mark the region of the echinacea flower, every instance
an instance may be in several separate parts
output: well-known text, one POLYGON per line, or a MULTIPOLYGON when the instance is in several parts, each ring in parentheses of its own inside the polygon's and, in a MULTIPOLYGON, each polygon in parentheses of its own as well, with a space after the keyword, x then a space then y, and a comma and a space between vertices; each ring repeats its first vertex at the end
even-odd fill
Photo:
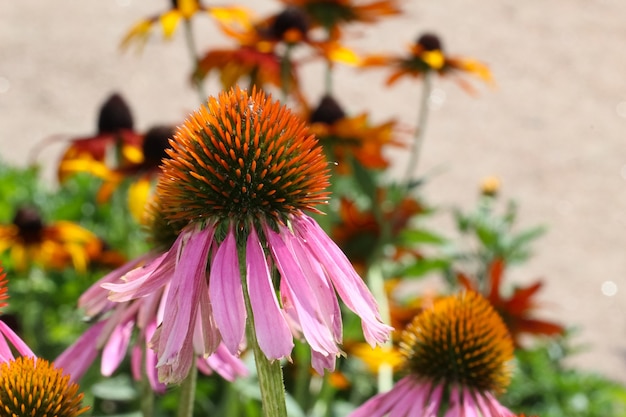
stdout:
POLYGON ((184 225, 171 249, 156 261, 126 275, 126 284, 103 284, 112 291, 111 299, 118 302, 148 296, 169 285, 162 323, 152 340, 163 381, 178 382, 187 375, 194 351, 211 354, 221 339, 231 353, 238 354, 244 348, 246 321, 251 320, 261 350, 269 360, 289 357, 293 348, 293 335, 302 335, 312 349, 313 367, 319 372, 334 368, 342 339, 342 319, 335 290, 348 307, 360 316, 366 340, 373 346, 386 340, 392 328, 382 324, 374 298, 341 251, 305 211, 317 212, 316 206, 327 201, 328 169, 321 149, 302 121, 285 107, 260 92, 235 89, 211 99, 179 128, 163 165, 163 174, 156 188, 164 218, 184 225), (248 317, 246 302, 254 318, 248 317))
POLYGON ((0 225, 0 254, 8 250, 15 268, 19 271, 25 271, 32 263, 37 264, 43 268, 61 270, 71 265, 79 271, 84 272, 90 262, 98 257, 102 250, 102 242, 91 232, 74 223, 67 221, 59 221, 48 224, 44 223, 38 211, 32 207, 22 207, 18 208, 11 224, 0 225))
POLYGON ((475 292, 463 292, 458 295, 447 297, 436 302, 433 307, 419 314, 403 333, 400 349, 404 357, 404 369, 407 375, 400 379, 390 391, 376 395, 352 413, 348 417, 373 417, 392 416, 415 417, 444 415, 441 410, 445 410, 445 417, 479 416, 484 417, 514 417, 515 415, 496 400, 495 395, 503 391, 510 381, 509 360, 513 358, 513 343, 502 320, 488 302, 475 292))
POLYGON ((63 154, 58 166, 58 178, 61 183, 76 172, 89 172, 102 175, 103 167, 109 166, 113 163, 117 166, 124 166, 129 163, 136 163, 140 155, 142 136, 134 131, 134 122, 130 108, 126 102, 120 94, 114 93, 100 106, 97 125, 97 133, 93 136, 71 139, 70 144, 63 154))
MULTIPOLYGON (((28 346, 7 324, 3 322, 0 314, 0 364, 14 359, 14 355, 11 346, 22 356, 34 356, 34 354, 28 346)), ((0 312, 1 314, 1 309, 7 306, 6 300, 8 299, 7 288, 7 282, 6 275, 0 266, 0 312)))
MULTIPOLYGON (((151 234, 150 239, 155 246, 153 250, 129 262, 100 279, 81 295, 77 306, 83 310, 87 319, 93 321, 90 327, 56 359, 55 364, 70 373, 73 381, 78 381, 101 353, 101 373, 105 376, 111 376, 130 353, 132 376, 139 381, 145 374, 154 392, 163 393, 166 387, 158 378, 156 353, 150 348, 154 333, 163 320, 164 305, 166 301, 169 284, 146 297, 118 303, 107 300, 108 291, 101 287, 105 283, 116 283, 131 270, 159 261, 176 237, 175 225, 166 223, 155 208, 159 204, 154 202, 146 215, 151 234)), ((223 345, 219 344, 212 355, 204 358, 200 352, 195 359, 197 368, 206 375, 216 372, 227 380, 231 381, 240 376, 246 376, 248 372, 242 361, 230 353, 223 345)))
MULTIPOLYGON (((394 70, 387 80, 387 84, 391 85, 404 76, 416 78, 423 77, 425 73, 434 72, 442 76, 464 73, 476 76, 488 84, 493 83, 491 73, 486 65, 474 59, 461 57, 451 56, 445 53, 441 39, 437 35, 430 33, 423 33, 410 47, 409 54, 405 56, 372 55, 361 60, 361 67, 390 67, 394 70)), ((459 76, 454 79, 465 89, 470 92, 474 91, 470 84, 459 76)))
POLYGON ((350 172, 348 161, 352 156, 364 167, 370 169, 383 169, 388 167, 389 163, 383 154, 383 148, 387 146, 403 146, 394 136, 395 121, 391 121, 378 125, 372 125, 368 120, 368 115, 364 113, 353 117, 347 116, 337 100, 329 95, 325 95, 309 116, 312 131, 316 134, 317 138, 338 165, 338 172, 343 173, 350 172))
POLYGON ((79 385, 70 382, 70 376, 47 361, 41 358, 25 357, 19 357, 6 362, 0 363, 0 415, 11 417, 20 417, 24 416, 37 417, 76 417, 88 411, 90 407, 83 407, 81 404, 84 394, 79 393, 79 385))
MULTIPOLYGON (((534 298, 542 285, 541 280, 526 287, 516 287, 510 297, 506 298, 502 293, 501 284, 504 276, 505 262, 501 259, 496 259, 488 267, 488 286, 485 290, 485 296, 503 319, 512 337, 516 347, 521 346, 520 337, 525 334, 554 336, 564 334, 564 328, 556 323, 535 318, 531 315, 537 304, 534 298)), ((458 274, 459 281, 467 290, 478 291, 478 285, 463 274, 458 274)))

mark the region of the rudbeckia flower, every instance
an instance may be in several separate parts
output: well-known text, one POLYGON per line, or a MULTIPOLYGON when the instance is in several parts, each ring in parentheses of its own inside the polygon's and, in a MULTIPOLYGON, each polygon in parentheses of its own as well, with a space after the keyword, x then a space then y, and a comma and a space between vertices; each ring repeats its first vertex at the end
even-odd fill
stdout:
POLYGON ((70 376, 47 361, 41 358, 25 357, 19 357, 6 362, 0 363, 0 374, 2 382, 0 386, 0 408, 3 416, 32 416, 36 417, 43 416, 76 417, 88 411, 90 407, 83 407, 81 403, 84 395, 78 391, 80 386, 70 382, 70 376))
POLYGON ((304 100, 299 90, 296 70, 297 64, 291 61, 289 50, 297 45, 305 44, 311 47, 328 61, 355 64, 358 60, 355 54, 339 44, 337 39, 317 40, 312 36, 310 23, 306 14, 298 8, 288 7, 279 13, 258 21, 232 20, 220 22, 220 28, 228 36, 237 42, 237 47, 210 50, 199 61, 196 77, 201 79, 214 71, 219 72, 222 85, 226 90, 233 87, 244 77, 248 77, 250 85, 262 88, 271 85, 280 88, 285 88, 285 83, 289 84, 287 89, 303 104, 304 100))
MULTIPOLYGON (((488 84, 493 82, 491 73, 486 65, 474 59, 451 56, 445 53, 441 40, 436 34, 424 33, 410 47, 408 56, 397 56, 375 55, 364 58, 361 62, 361 67, 390 67, 394 70, 387 80, 387 84, 391 85, 404 76, 418 78, 429 72, 434 72, 442 76, 455 75, 465 73, 476 76, 488 84)), ((463 78, 455 77, 456 81, 465 89, 470 92, 474 91, 471 85, 463 78)))
MULTIPOLYGON (((129 262, 100 279, 81 295, 77 306, 84 311, 87 319, 94 321, 88 330, 55 360, 55 364, 70 373, 73 381, 78 381, 84 374, 100 354, 101 374, 110 377, 117 369, 130 350, 132 376, 139 381, 145 374, 153 390, 162 394, 167 386, 158 379, 156 353, 150 348, 156 329, 162 324, 169 284, 146 297, 120 303, 111 302, 107 297, 109 292, 102 288, 102 284, 119 282, 122 277, 132 270, 161 260, 164 256, 168 246, 176 239, 176 233, 172 226, 166 223, 156 210, 157 202, 148 211, 151 240, 156 246, 154 250, 129 262)), ((231 354, 219 341, 215 339, 214 353, 207 357, 203 355, 204 351, 196 352, 195 361, 198 370, 206 374, 216 372, 230 382, 240 376, 246 376, 248 372, 242 361, 231 354)))
POLYGON ((281 0, 284 4, 301 8, 305 10, 307 14, 315 24, 326 28, 329 32, 338 30, 340 26, 346 23, 360 22, 361 23, 374 23, 384 16, 398 15, 402 12, 395 0, 382 0, 366 2, 357 0, 281 0))
POLYGON ((201 1, 197 0, 171 0, 171 5, 169 9, 162 13, 149 17, 138 22, 130 29, 124 37, 121 44, 123 48, 128 47, 131 42, 138 42, 142 47, 146 43, 155 25, 161 25, 164 39, 169 39, 173 36, 181 21, 190 21, 197 13, 205 13, 223 19, 238 19, 247 14, 244 9, 237 7, 208 7, 203 5, 201 1))
POLYGON ((114 93, 102 105, 99 111, 97 127, 97 132, 94 136, 71 139, 71 143, 62 156, 58 166, 58 178, 61 183, 77 172, 90 172, 96 175, 105 175, 107 165, 123 166, 127 164, 136 163, 140 155, 142 136, 133 130, 134 122, 130 108, 121 95, 114 93))
POLYGON ((153 338, 160 374, 166 382, 178 382, 187 375, 195 349, 211 355, 220 339, 232 354, 239 354, 244 347, 246 322, 252 323, 261 351, 270 360, 289 357, 293 348, 293 335, 302 336, 311 347, 313 367, 320 373, 325 369, 334 369, 336 358, 341 353, 342 323, 336 291, 348 307, 360 316, 366 340, 373 346, 388 339, 391 328, 382 323, 373 297, 346 257, 306 211, 317 212, 316 206, 327 202, 328 168, 321 149, 302 121, 281 104, 256 91, 250 93, 237 89, 209 100, 179 128, 173 140, 156 192, 164 218, 184 225, 171 249, 157 260, 126 275, 124 284, 103 284, 112 291, 111 300, 121 302, 148 296, 168 286, 162 324, 153 338), (248 317, 247 304, 253 317, 248 317))
MULTIPOLYGON (((557 324, 546 320, 542 320, 532 317, 533 310, 536 308, 537 304, 533 299, 542 286, 542 282, 537 282, 526 287, 516 287, 509 298, 505 298, 502 293, 501 286, 504 274, 505 264, 502 259, 495 259, 488 268, 488 286, 485 290, 486 297, 503 319, 517 347, 520 347, 520 338, 522 334, 545 335, 552 336, 564 334, 564 328, 557 324)), ((463 274, 458 274, 459 281, 466 289, 476 291, 478 286, 463 274)))
POLYGON ((16 269, 20 271, 26 270, 32 263, 37 264, 45 269, 63 269, 71 265, 80 272, 84 272, 90 262, 98 257, 102 251, 102 242, 94 234, 78 225, 68 221, 59 221, 49 224, 43 222, 37 210, 31 207, 21 207, 17 211, 11 224, 5 225, 0 225, 0 253, 9 250, 11 259, 16 269))
POLYGON ((496 400, 495 395, 503 391, 509 383, 510 377, 509 360, 513 358, 513 343, 500 317, 485 299, 475 292, 464 292, 457 295, 444 298, 435 302, 434 306, 418 315, 401 336, 400 349, 404 359, 403 367, 407 375, 400 379, 390 391, 376 395, 352 413, 348 417, 381 417, 386 415, 409 417, 444 415, 448 417, 474 416, 489 417, 514 417, 515 415, 496 400))
POLYGON ((367 114, 363 114, 353 117, 348 117, 337 101, 332 96, 324 95, 319 104, 311 113, 309 117, 311 128, 325 148, 329 151, 330 157, 338 163, 338 172, 343 173, 350 172, 348 161, 349 157, 354 157, 360 164, 369 169, 384 169, 388 167, 389 163, 383 155, 383 147, 388 146, 403 146, 394 136, 395 121, 391 121, 380 125, 372 125, 368 120, 367 114))

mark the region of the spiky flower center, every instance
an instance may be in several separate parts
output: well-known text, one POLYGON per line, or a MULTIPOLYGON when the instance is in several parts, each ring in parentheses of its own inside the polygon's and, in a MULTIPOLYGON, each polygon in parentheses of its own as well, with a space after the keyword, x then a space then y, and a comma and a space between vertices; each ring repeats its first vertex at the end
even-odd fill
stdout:
POLYGON ((40 358, 20 357, 12 361, 0 364, 0 415, 11 417, 75 417, 87 411, 89 407, 81 407, 83 394, 78 392, 78 385, 69 381, 70 376, 62 374, 61 370, 55 368, 47 361, 40 358))
POLYGON ((486 299, 474 292, 464 292, 454 296, 445 298, 436 303, 433 308, 425 311, 418 315, 402 334, 400 346, 410 373, 418 377, 432 380, 439 384, 456 384, 481 391, 490 391, 496 393, 503 391, 509 383, 510 374, 507 362, 513 357, 513 343, 501 318, 486 299))
POLYGON ((303 210, 316 210, 314 206, 327 200, 328 172, 327 163, 315 138, 309 132, 303 121, 278 102, 273 101, 262 92, 254 92, 250 96, 246 91, 235 89, 214 98, 192 115, 178 130, 173 139, 172 149, 168 151, 169 159, 164 160, 162 177, 157 187, 157 194, 161 201, 164 216, 171 221, 200 222, 211 221, 243 222, 252 218, 285 221, 287 215, 303 210))

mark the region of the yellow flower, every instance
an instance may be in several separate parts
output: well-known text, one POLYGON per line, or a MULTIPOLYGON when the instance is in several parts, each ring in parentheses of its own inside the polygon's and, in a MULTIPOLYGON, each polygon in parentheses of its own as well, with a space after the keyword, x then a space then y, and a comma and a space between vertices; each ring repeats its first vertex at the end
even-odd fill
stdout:
POLYGON ((189 22, 197 13, 206 12, 212 16, 223 20, 230 19, 238 19, 247 14, 245 10, 239 7, 209 7, 205 6, 198 0, 171 0, 171 7, 165 12, 149 17, 138 22, 127 32, 122 41, 121 46, 124 48, 128 47, 132 42, 138 42, 140 46, 144 46, 148 39, 155 25, 160 25, 165 39, 171 38, 177 29, 180 22, 184 20, 189 22))
MULTIPOLYGON (((361 67, 372 67, 389 66, 394 70, 387 80, 387 84, 391 85, 404 76, 416 77, 422 77, 425 73, 433 71, 442 76, 465 73, 476 76, 488 84, 493 84, 491 73, 486 65, 472 58, 456 57, 450 56, 445 53, 440 39, 436 34, 426 33, 420 36, 415 43, 411 45, 408 56, 373 55, 362 59, 361 67)), ((474 92, 473 88, 463 79, 457 78, 458 83, 469 92, 474 92)))
POLYGON ((0 225, 0 253, 9 250, 11 258, 17 270, 24 271, 32 263, 38 264, 45 269, 63 269, 71 264, 78 270, 84 273, 88 264, 102 252, 102 243, 93 233, 69 221, 60 221, 50 224, 44 224, 36 209, 24 207, 18 209, 12 223, 7 225, 0 225))
POLYGON ((14 360, 0 364, 0 414, 9 417, 76 417, 87 411, 90 407, 82 407, 83 394, 78 392, 78 385, 70 382, 70 375, 63 375, 62 370, 56 368, 43 358, 19 357, 14 360))

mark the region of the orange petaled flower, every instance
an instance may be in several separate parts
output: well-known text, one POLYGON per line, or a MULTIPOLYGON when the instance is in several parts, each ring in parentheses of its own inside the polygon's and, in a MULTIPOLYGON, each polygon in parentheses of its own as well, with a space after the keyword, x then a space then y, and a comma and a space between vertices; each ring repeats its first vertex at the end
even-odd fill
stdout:
POLYGON ((348 161, 350 157, 354 157, 360 164, 369 169, 384 169, 388 167, 389 163, 383 155, 383 147, 388 146, 403 146, 394 136, 395 121, 391 121, 378 125, 369 124, 367 113, 352 117, 348 117, 337 101, 329 95, 325 95, 317 106, 311 113, 309 117, 311 128, 329 154, 330 158, 338 163, 337 169, 339 173, 345 174, 350 172, 348 161))
POLYGON ((25 271, 32 262, 46 269, 63 269, 71 264, 79 271, 84 272, 88 264, 100 255, 102 250, 102 243, 93 233, 69 221, 59 221, 49 225, 44 224, 37 210, 29 207, 23 207, 18 209, 11 224, 5 225, 0 225, 0 253, 9 250, 11 259, 16 270, 25 271))
POLYGON ((447 417, 475 416, 490 417, 514 417, 513 413, 498 403, 495 395, 503 392, 510 381, 510 370, 508 362, 513 358, 513 343, 502 320, 486 299, 474 292, 464 292, 457 295, 444 298, 436 302, 433 307, 419 314, 403 332, 400 348, 404 360, 402 366, 407 375, 398 381, 390 391, 376 395, 352 413, 348 417, 380 417, 391 415, 411 417, 443 415, 442 409, 447 417))
POLYGON ((63 375, 62 370, 56 368, 47 361, 41 358, 25 357, 20 357, 0 364, 0 414, 9 417, 19 417, 23 416, 42 417, 54 416, 59 417, 76 417, 86 412, 90 408, 81 406, 84 394, 79 393, 79 386, 71 382, 69 375, 63 375))
MULTIPOLYGON (((236 47, 209 50, 200 60, 195 76, 201 79, 213 71, 219 72, 222 85, 225 89, 233 87, 244 77, 248 77, 250 85, 265 88, 268 84, 282 89, 285 83, 289 83, 289 90, 300 96, 294 63, 290 61, 287 51, 279 50, 278 46, 287 46, 287 50, 299 44, 307 44, 329 61, 357 64, 358 59, 354 53, 338 43, 336 38, 323 41, 313 39, 308 17, 301 9, 290 7, 278 13, 262 20, 256 21, 252 19, 219 19, 221 31, 238 43, 236 47), (284 65, 286 60, 288 65, 284 65)), ((302 101, 302 97, 296 97, 302 101)))
POLYGON ((168 39, 172 37, 178 26, 181 21, 190 21, 197 13, 204 12, 216 18, 225 19, 240 19, 248 13, 240 7, 209 7, 205 6, 198 0, 171 0, 171 5, 169 9, 162 13, 149 17, 138 22, 130 29, 124 37, 121 44, 123 48, 128 47, 133 42, 138 42, 140 46, 144 46, 148 39, 154 26, 158 24, 162 29, 164 38, 168 39))
MULTIPOLYGON (((542 286, 542 282, 537 282, 527 287, 517 287, 509 298, 504 298, 501 293, 501 286, 505 265, 503 260, 497 259, 489 266, 489 287, 486 291, 486 297, 502 317, 513 339, 516 346, 520 347, 520 336, 525 333, 529 334, 554 336, 562 334, 565 331, 563 327, 555 323, 543 320, 532 318, 532 312, 536 306, 533 298, 542 286)), ((475 290, 476 285, 472 283, 468 277, 459 273, 459 280, 464 287, 471 290, 475 290)))
POLYGON ((384 16, 399 15, 401 12, 396 0, 381 0, 368 2, 349 0, 282 0, 282 2, 290 6, 295 6, 304 9, 314 24, 319 25, 325 28, 330 32, 338 30, 342 24, 355 22, 368 23, 374 23, 384 16))
MULTIPOLYGON (((372 67, 389 66, 394 70, 387 80, 387 84, 391 85, 404 76, 421 77, 426 73, 433 71, 442 76, 466 73, 476 76, 489 84, 493 83, 491 73, 486 65, 474 59, 450 56, 445 53, 442 42, 438 36, 430 33, 425 33, 420 36, 415 43, 410 46, 410 52, 408 56, 396 56, 374 55, 364 58, 360 65, 364 67, 372 67)), ((464 79, 456 76, 456 81, 469 92, 474 92, 473 87, 464 79)))
POLYGON ((137 163, 141 156, 140 149, 143 137, 133 130, 134 122, 130 108, 121 95, 114 93, 102 105, 99 112, 96 135, 89 137, 83 137, 72 139, 70 144, 61 157, 58 168, 58 175, 59 181, 63 182, 70 176, 78 172, 88 172, 101 176, 109 172, 106 168, 107 164, 111 164, 113 159, 116 165, 123 166, 127 164, 137 163))
MULTIPOLYGON (((376 246, 381 234, 381 227, 372 211, 360 209, 353 201, 343 198, 340 201, 339 213, 341 221, 332 228, 332 236, 336 243, 342 248, 357 270, 362 271, 376 246)), ((382 211, 382 221, 386 222, 389 228, 390 236, 392 243, 400 232, 405 229, 412 218, 424 210, 419 202, 408 196, 396 204, 389 204, 384 190, 377 190, 377 203, 382 211)), ((406 254, 411 249, 396 246, 396 255, 406 254)))

